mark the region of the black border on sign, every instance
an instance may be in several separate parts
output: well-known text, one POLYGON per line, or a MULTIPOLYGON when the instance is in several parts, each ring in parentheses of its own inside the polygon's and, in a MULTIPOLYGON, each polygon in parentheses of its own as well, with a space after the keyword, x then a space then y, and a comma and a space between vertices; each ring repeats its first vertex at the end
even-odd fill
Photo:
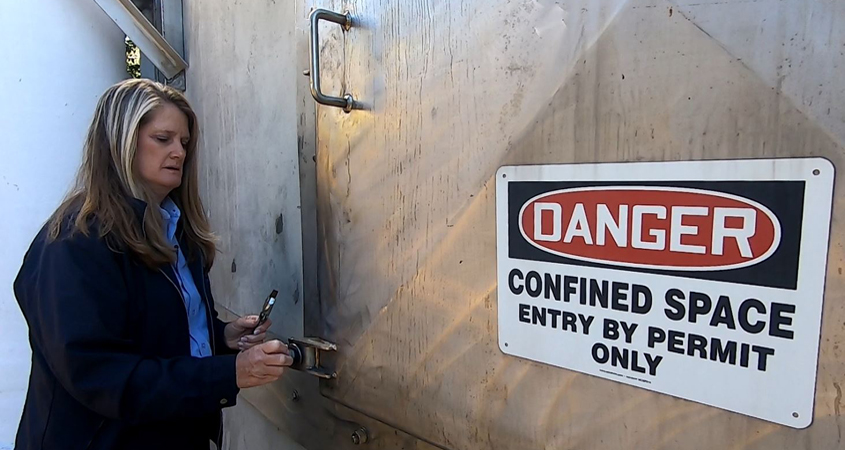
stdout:
POLYGON ((610 269, 622 271, 657 274, 683 278, 690 278, 793 290, 797 289, 799 259, 806 181, 628 181, 508 181, 508 221, 509 257, 513 259, 541 261, 551 263, 610 269), (679 271, 628 267, 583 261, 554 255, 543 251, 528 243, 519 231, 518 220, 520 209, 526 201, 545 192, 582 187, 599 187, 603 186, 650 186, 700 189, 727 193, 758 202, 770 209, 779 220, 781 227, 781 242, 778 248, 769 258, 753 266, 717 271, 679 271))

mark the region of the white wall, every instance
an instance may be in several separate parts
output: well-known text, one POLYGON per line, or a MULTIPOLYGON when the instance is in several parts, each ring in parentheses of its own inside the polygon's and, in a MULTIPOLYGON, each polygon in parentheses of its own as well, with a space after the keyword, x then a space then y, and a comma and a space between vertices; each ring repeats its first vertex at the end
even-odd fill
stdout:
POLYGON ((125 77, 123 34, 92 0, 28 0, 0 2, 0 146, 0 206, 4 216, 0 222, 0 358, 0 449, 12 447, 26 392, 30 361, 26 326, 13 295, 12 284, 30 241, 67 191, 80 160, 82 142, 98 98, 107 87, 125 77))

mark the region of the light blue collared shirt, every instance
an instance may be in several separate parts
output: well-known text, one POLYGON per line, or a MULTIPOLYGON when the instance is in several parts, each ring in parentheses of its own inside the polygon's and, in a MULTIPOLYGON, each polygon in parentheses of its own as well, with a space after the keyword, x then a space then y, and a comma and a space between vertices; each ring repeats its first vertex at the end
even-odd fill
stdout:
POLYGON ((168 196, 162 203, 160 208, 162 216, 165 222, 165 235, 171 245, 177 249, 177 262, 172 267, 177 277, 176 281, 181 291, 188 318, 191 355, 195 357, 207 357, 212 355, 205 305, 202 300, 185 258, 175 236, 181 212, 173 201, 168 196))

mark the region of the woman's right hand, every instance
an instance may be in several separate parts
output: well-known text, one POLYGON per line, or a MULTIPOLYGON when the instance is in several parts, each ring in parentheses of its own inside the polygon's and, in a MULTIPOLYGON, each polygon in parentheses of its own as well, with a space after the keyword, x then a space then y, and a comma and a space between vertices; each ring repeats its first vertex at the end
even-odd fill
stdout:
POLYGON ((285 344, 277 340, 272 340, 255 346, 239 353, 236 358, 236 375, 238 387, 242 389, 259 386, 275 381, 282 375, 284 368, 291 365, 293 361, 285 344))

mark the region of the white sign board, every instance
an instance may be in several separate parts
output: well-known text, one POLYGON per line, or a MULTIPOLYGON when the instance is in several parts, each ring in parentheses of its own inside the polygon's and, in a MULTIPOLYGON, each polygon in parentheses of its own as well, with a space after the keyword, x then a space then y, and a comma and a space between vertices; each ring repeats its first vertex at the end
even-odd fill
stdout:
POLYGON ((835 167, 823 158, 792 159, 520 166, 502 167, 497 174, 498 316, 500 349, 505 353, 683 398, 797 428, 808 427, 812 420, 835 167))

